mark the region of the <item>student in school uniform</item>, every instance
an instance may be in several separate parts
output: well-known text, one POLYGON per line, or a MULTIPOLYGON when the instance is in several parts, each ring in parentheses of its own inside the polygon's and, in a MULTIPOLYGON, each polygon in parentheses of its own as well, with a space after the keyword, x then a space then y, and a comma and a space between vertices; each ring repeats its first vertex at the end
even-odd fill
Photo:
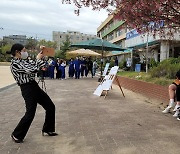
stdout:
POLYGON ((86 72, 87 72, 86 68, 87 62, 85 57, 83 57, 81 61, 81 77, 84 77, 85 73, 86 72))
POLYGON ((60 62, 59 64, 59 59, 58 57, 55 64, 56 72, 56 79, 59 79, 61 74, 60 73, 59 68, 60 62))
POLYGON ((91 57, 89 57, 87 63, 87 69, 88 69, 86 73, 86 77, 87 77, 90 70, 91 74, 91 75, 93 79, 93 63, 91 59, 91 57))
POLYGON ((93 69, 92 67, 93 71, 93 76, 95 76, 97 68, 98 68, 98 65, 96 60, 94 60, 93 63, 93 69))
POLYGON ((74 61, 72 57, 69 62, 69 69, 68 74, 69 72, 69 77, 72 78, 74 77, 74 71, 75 73, 74 66, 74 61))
POLYGON ((79 58, 80 57, 76 57, 76 60, 74 62, 75 76, 75 79, 79 79, 80 77, 81 66, 81 62, 79 58))
POLYGON ((55 66, 55 62, 52 57, 51 59, 50 57, 49 64, 49 72, 50 74, 49 75, 50 79, 54 79, 54 74, 55 66))
POLYGON ((62 80, 66 79, 65 76, 66 76, 65 73, 66 61, 64 59, 60 65, 61 74, 61 78, 62 80))

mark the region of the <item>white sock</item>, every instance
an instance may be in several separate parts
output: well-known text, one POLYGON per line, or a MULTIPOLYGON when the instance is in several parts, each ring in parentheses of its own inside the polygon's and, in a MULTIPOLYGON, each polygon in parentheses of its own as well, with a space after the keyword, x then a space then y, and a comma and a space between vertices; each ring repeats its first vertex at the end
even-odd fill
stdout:
POLYGON ((174 103, 174 99, 170 99, 169 106, 170 108, 173 107, 175 102, 174 103))

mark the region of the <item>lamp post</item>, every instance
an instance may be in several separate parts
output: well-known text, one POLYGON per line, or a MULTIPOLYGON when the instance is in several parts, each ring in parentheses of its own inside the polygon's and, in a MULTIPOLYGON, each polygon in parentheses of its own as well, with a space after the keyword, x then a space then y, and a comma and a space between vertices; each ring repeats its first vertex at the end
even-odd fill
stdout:
POLYGON ((149 34, 150 33, 147 33, 147 37, 146 46, 146 52, 145 57, 146 55, 145 59, 146 57, 146 73, 148 73, 148 52, 149 48, 148 50, 149 46, 148 40, 149 34))
POLYGON ((0 30, 4 30, 4 28, 2 27, 0 27, 0 30))
POLYGON ((104 55, 103 50, 104 50, 103 47, 103 40, 101 36, 101 33, 100 35, 100 39, 102 44, 100 45, 102 45, 101 48, 101 54, 100 67, 101 71, 100 69, 101 72, 100 77, 98 80, 100 82, 101 82, 103 78, 102 74, 103 75, 102 69, 103 65, 103 53, 104 55))
POLYGON ((102 77, 102 72, 103 60, 103 41, 101 37, 102 45, 101 58, 101 79, 102 77))
MULTIPOLYGON (((0 27, 0 30, 4 30, 4 28, 2 27, 0 27)), ((1 43, 1 47, 3 44, 4 43, 1 43)))

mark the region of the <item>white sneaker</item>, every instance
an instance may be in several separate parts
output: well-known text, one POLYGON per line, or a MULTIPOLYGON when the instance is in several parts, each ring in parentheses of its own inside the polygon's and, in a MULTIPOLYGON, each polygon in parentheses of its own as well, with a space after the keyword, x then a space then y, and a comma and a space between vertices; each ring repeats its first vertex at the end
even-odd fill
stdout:
POLYGON ((176 111, 173 116, 174 117, 178 117, 179 111, 180 110, 176 110, 176 111))
POLYGON ((169 106, 163 110, 162 113, 166 113, 165 114, 170 112, 170 107, 169 106))
POLYGON ((178 105, 176 105, 173 111, 176 112, 174 111, 178 111, 176 110, 180 107, 179 103, 178 105))
POLYGON ((176 119, 180 121, 180 117, 179 117, 176 119))

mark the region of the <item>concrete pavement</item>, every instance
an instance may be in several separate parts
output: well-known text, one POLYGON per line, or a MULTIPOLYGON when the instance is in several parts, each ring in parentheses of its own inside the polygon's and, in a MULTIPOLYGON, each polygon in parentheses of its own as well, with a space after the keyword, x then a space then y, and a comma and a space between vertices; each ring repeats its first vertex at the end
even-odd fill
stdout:
POLYGON ((180 132, 180 122, 173 118, 171 114, 165 115, 161 113, 162 110, 160 105, 156 102, 148 99, 142 96, 127 90, 123 89, 126 97, 124 98, 117 86, 113 85, 113 89, 109 93, 106 99, 92 95, 98 84, 97 78, 85 78, 77 80, 73 79, 61 80, 45 80, 47 91, 56 106, 56 130, 60 135, 55 137, 43 136, 41 135, 41 131, 44 120, 44 111, 42 107, 38 106, 35 118, 32 124, 23 144, 18 144, 13 142, 9 136, 23 115, 25 110, 23 98, 22 97, 18 86, 14 86, 10 88, 0 91, 0 154, 81 154, 162 154, 179 154, 180 148, 180 132))
POLYGON ((6 86, 10 86, 11 84, 15 83, 15 81, 10 71, 10 66, 0 66, 0 89, 6 87, 6 86))

